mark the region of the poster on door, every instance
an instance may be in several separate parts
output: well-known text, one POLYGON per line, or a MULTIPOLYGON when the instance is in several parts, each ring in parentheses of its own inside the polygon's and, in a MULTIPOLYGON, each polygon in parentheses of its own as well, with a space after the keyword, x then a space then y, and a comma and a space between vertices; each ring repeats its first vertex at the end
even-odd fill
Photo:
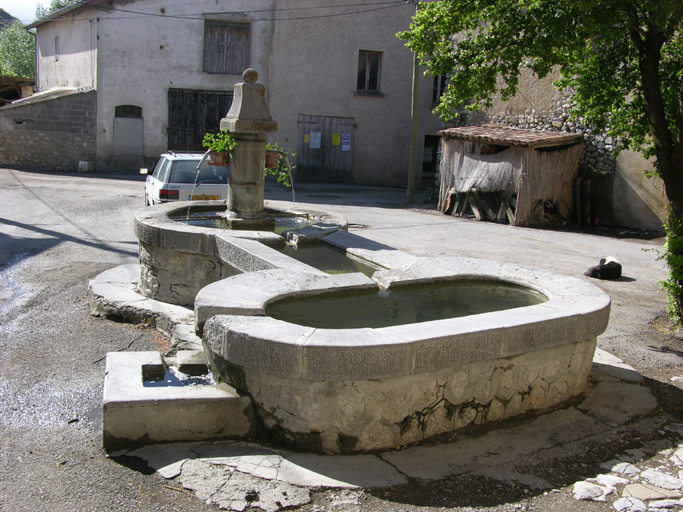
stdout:
POLYGON ((312 149, 317 149, 321 148, 321 132, 310 132, 310 139, 309 148, 312 149))
POLYGON ((342 144, 341 150, 344 151, 350 151, 351 143, 351 134, 349 133, 343 133, 342 136, 342 144))

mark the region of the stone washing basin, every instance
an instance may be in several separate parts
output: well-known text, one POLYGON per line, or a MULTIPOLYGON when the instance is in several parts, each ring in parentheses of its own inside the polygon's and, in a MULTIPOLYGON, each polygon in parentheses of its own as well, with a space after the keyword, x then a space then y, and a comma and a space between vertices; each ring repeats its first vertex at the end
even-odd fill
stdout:
POLYGON ((226 210, 225 201, 195 201, 162 204, 137 210, 135 214, 135 234, 139 241, 139 251, 141 271, 139 290, 146 297, 175 305, 192 306, 197 292, 209 283, 244 272, 291 265, 286 256, 268 253, 267 259, 253 256, 266 252, 261 244, 281 244, 286 241, 301 242, 320 238, 339 229, 346 229, 347 223, 342 217, 329 213, 298 208, 286 209, 268 209, 273 212, 308 217, 314 223, 304 228, 291 230, 281 235, 263 230, 235 230, 203 227, 185 224, 172 219, 183 217, 189 208, 193 211, 204 209, 208 211, 226 210))
MULTIPOLYGON (((611 299, 602 291, 581 280, 500 263, 459 257, 417 258, 395 251, 378 251, 373 262, 371 252, 358 249, 358 253, 384 269, 399 261, 401 266, 377 272, 372 279, 361 274, 325 275, 290 269, 271 269, 239 275, 210 284, 198 292, 195 303, 195 326, 203 335, 205 352, 215 374, 252 399, 261 428, 275 440, 308 450, 332 453, 345 453, 392 448, 463 428, 556 406, 584 391, 598 337, 607 327, 611 299), (277 320, 265 315, 267 304, 286 298, 346 289, 361 289, 469 278, 497 280, 530 288, 549 298, 542 304, 457 318, 380 328, 318 329, 277 320)), ((340 246, 353 235, 339 232, 329 236, 340 246)))

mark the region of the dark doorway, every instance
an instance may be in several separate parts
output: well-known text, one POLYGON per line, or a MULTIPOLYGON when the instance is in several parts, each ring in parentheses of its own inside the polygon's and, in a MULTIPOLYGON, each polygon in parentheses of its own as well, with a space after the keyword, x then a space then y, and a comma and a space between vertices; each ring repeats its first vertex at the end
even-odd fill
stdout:
POLYGON ((441 137, 437 135, 425 135, 422 163, 422 173, 420 185, 421 188, 431 188, 435 187, 435 178, 438 170, 439 154, 439 146, 441 137))

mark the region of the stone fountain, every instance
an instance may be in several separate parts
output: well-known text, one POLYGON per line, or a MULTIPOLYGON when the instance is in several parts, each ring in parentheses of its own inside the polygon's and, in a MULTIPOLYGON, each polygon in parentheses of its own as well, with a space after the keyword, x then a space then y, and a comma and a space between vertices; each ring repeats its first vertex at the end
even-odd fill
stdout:
MULTIPOLYGON (((610 299, 603 291, 581 280, 495 262, 456 257, 419 258, 346 232, 346 221, 333 214, 292 207, 287 213, 310 217, 312 225, 280 234, 264 229, 268 211, 264 206, 265 135, 277 129, 264 100, 264 89, 253 70, 246 70, 244 83, 235 85, 235 101, 222 123, 239 141, 232 160, 227 204, 215 202, 172 203, 137 210, 134 229, 140 242, 139 301, 162 317, 171 305, 193 306, 193 328, 202 338, 204 353, 216 378, 232 387, 236 408, 218 404, 197 411, 223 411, 219 420, 195 423, 212 426, 196 432, 186 421, 175 431, 171 414, 155 422, 144 419, 160 410, 150 391, 145 391, 145 402, 155 406, 126 417, 125 392, 114 394, 115 382, 131 382, 109 371, 105 387, 105 447, 184 439, 260 437, 310 451, 344 453, 389 449, 467 427, 557 406, 584 392, 599 334, 608 327, 610 299), (318 328, 276 319, 268 315, 269 305, 297 297, 311 300, 337 292, 353 294, 435 283, 459 283, 473 280, 525 288, 544 297, 542 303, 459 317, 406 323, 388 327, 318 328), (379 269, 370 277, 360 273, 328 274, 276 251, 272 246, 288 241, 309 241, 315 238, 379 269), (191 225, 174 220, 173 214, 188 209, 216 208, 237 224, 246 223, 250 229, 221 229, 191 225)), ((93 312, 132 318, 131 301, 120 303, 99 290, 104 278, 90 284, 93 312)))
POLYGON ((272 218, 269 220, 264 208, 264 179, 266 134, 277 131, 277 123, 273 121, 265 101, 265 87, 257 82, 258 74, 254 69, 249 68, 243 72, 244 83, 235 84, 233 102, 229 111, 220 124, 221 130, 228 130, 238 143, 232 155, 229 171, 226 217, 230 228, 238 224, 251 226, 256 229, 263 228, 273 224, 272 218))

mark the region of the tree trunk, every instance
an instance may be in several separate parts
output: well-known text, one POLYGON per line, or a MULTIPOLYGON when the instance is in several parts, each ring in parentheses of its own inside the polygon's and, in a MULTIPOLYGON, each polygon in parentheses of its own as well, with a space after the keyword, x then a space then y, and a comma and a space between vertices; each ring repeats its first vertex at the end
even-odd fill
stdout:
POLYGON ((656 154, 656 168, 664 183, 666 195, 669 202, 669 209, 667 221, 667 237, 664 256, 669 272, 667 280, 664 284, 670 303, 669 313, 670 317, 680 323, 683 316, 683 233, 683 80, 679 95, 679 111, 676 119, 668 119, 665 111, 660 74, 661 52, 666 38, 657 27, 647 23, 636 23, 629 26, 629 35, 637 50, 646 113, 656 154))

